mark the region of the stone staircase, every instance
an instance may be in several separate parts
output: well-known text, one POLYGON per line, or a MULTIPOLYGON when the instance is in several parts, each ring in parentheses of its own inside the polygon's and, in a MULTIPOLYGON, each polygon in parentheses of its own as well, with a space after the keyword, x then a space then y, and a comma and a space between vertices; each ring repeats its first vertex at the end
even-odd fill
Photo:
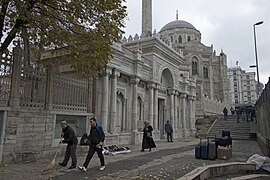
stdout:
POLYGON ((222 130, 226 130, 230 131, 232 139, 235 140, 249 140, 250 138, 250 134, 251 130, 250 129, 250 125, 255 122, 250 122, 242 121, 241 117, 239 123, 237 123, 237 116, 235 115, 228 115, 227 119, 225 122, 222 115, 218 118, 216 120, 209 129, 207 133, 207 137, 214 138, 216 134, 217 137, 221 137, 222 133, 222 130))

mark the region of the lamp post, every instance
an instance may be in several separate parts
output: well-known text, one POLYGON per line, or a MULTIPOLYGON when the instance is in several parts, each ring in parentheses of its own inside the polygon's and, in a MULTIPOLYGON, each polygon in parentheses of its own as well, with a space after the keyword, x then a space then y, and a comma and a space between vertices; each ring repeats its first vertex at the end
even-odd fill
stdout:
POLYGON ((254 66, 250 66, 252 67, 256 67, 257 73, 257 82, 258 80, 257 84, 258 82, 257 92, 258 98, 259 96, 259 90, 260 86, 259 77, 259 73, 258 60, 257 51, 256 36, 256 30, 255 26, 263 24, 263 21, 260 21, 258 22, 254 24, 253 23, 254 38, 255 52, 256 65, 254 66))

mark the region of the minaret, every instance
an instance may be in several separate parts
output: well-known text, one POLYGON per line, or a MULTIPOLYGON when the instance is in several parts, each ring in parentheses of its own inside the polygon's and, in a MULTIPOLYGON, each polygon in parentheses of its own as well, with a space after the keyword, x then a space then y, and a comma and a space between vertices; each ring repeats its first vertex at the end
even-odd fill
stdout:
POLYGON ((148 34, 152 34, 152 0, 142 0, 142 36, 147 36, 148 34))

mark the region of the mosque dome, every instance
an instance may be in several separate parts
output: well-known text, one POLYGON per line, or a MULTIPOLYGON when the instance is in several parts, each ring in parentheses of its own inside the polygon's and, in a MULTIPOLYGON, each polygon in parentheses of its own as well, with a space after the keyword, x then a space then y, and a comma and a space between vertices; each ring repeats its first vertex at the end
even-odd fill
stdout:
POLYGON ((170 22, 165 25, 160 31, 161 32, 168 30, 180 28, 184 28, 196 30, 196 29, 193 25, 188 22, 181 20, 176 20, 171 22, 170 22))

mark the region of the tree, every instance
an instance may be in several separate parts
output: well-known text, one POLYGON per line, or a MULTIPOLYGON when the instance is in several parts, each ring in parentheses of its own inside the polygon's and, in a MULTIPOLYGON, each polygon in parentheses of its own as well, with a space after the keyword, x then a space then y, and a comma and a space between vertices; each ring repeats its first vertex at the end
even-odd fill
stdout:
POLYGON ((94 75, 105 67, 112 55, 111 44, 120 40, 122 32, 121 28, 124 28, 124 19, 126 16, 126 6, 122 5, 125 0, 37 0, 0 0, 1 5, 0 24, 0 37, 1 41, 0 48, 1 53, 5 52, 14 39, 19 38, 28 39, 31 47, 41 50, 56 48, 65 49, 68 55, 64 57, 73 67, 85 75, 94 75))

